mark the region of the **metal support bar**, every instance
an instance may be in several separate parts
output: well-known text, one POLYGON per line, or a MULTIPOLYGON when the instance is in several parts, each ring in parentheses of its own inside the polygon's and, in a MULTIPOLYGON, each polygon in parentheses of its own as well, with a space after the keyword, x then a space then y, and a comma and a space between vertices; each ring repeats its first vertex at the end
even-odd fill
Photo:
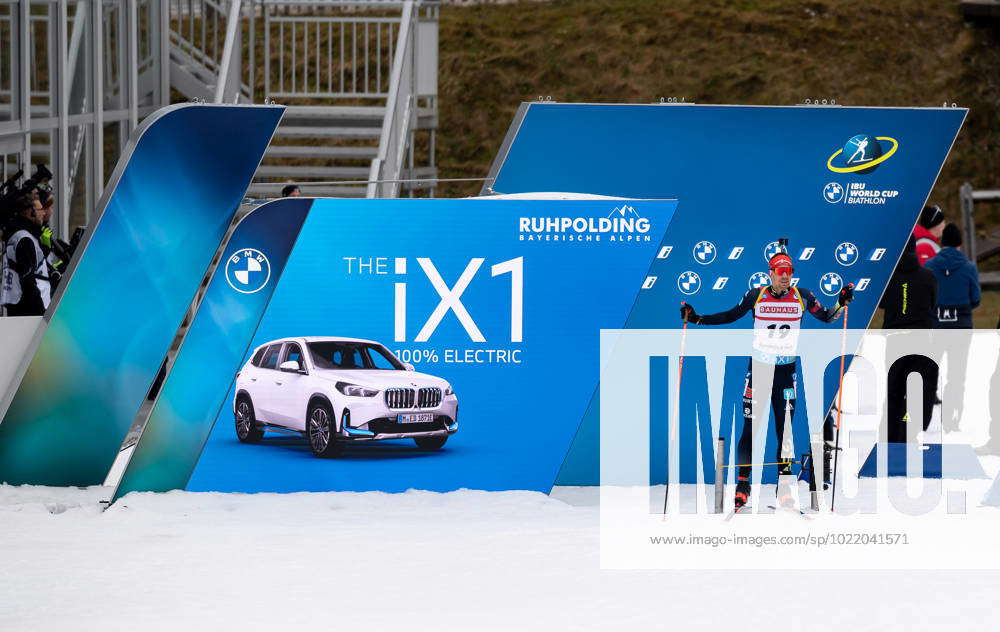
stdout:
MULTIPOLYGON (((91 5, 92 58, 91 63, 92 69, 93 117, 92 132, 93 160, 90 166, 91 182, 94 193, 94 199, 99 199, 104 187, 104 131, 103 42, 103 1, 95 0, 91 5)), ((93 209, 86 208, 85 221, 90 224, 90 215, 93 209)))
POLYGON ((68 94, 71 92, 74 81, 86 22, 87 4, 87 0, 79 0, 77 4, 73 19, 73 26, 69 44, 66 68, 68 71, 64 77, 65 88, 68 94))
POLYGON ((238 93, 238 87, 241 79, 239 71, 233 72, 232 66, 239 63, 239 53, 233 54, 238 40, 237 36, 240 19, 240 12, 241 0, 231 0, 227 18, 226 35, 217 84, 216 83, 214 101, 218 103, 223 103, 231 84, 236 84, 238 93))
POLYGON ((129 135, 138 125, 138 32, 137 9, 135 2, 125 2, 127 32, 126 37, 128 47, 127 54, 127 83, 128 87, 129 135))
POLYGON ((56 52, 55 76, 50 78, 50 87, 54 85, 57 102, 57 118, 61 121, 56 135, 58 139, 54 145, 57 156, 54 167, 54 178, 56 182, 58 235, 65 236, 69 234, 70 187, 69 182, 69 127, 68 123, 69 113, 69 91, 67 87, 67 67, 68 45, 67 38, 68 22, 66 2, 59 2, 56 6, 56 34, 55 38, 56 52))
POLYGON ((160 107, 170 105, 170 13, 169 0, 159 0, 159 22, 160 26, 158 35, 159 53, 159 79, 160 107))
POLYGON ((724 508, 725 478, 724 460, 725 456, 725 439, 721 436, 717 441, 715 483, 715 513, 723 514, 724 508))
POLYGON ((262 9, 264 28, 264 87, 263 102, 267 103, 270 97, 270 81, 271 77, 270 56, 270 50, 271 42, 270 31, 271 25, 270 10, 267 6, 263 6, 262 9))
POLYGON ((21 167, 26 171, 30 168, 31 160, 31 121, 30 100, 31 86, 30 67, 29 63, 32 58, 30 54, 30 38, 29 33, 30 23, 29 2, 19 2, 18 37, 20 56, 18 65, 19 113, 21 128, 24 132, 23 140, 24 146, 21 152, 21 167))
POLYGON ((973 188, 971 183, 967 182, 961 185, 959 194, 960 198, 960 207, 962 211, 963 221, 965 236, 965 252, 970 261, 975 262, 976 258, 975 227, 973 212, 974 214, 973 188))

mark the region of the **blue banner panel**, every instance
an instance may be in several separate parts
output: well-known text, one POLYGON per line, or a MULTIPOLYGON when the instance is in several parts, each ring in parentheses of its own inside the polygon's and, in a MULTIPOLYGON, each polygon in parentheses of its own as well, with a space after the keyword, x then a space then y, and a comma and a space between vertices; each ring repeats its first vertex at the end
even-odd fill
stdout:
POLYGON ((120 162, 97 221, 46 316, 48 326, 0 424, 0 480, 10 484, 101 485, 183 319, 187 309, 237 209, 284 109, 280 107, 184 105, 161 109, 145 121, 120 162))
MULTIPOLYGON (((702 315, 733 308, 748 290, 767 285, 767 259, 777 250, 779 238, 789 238, 788 252, 794 263, 793 283, 812 292, 824 306, 832 306, 841 287, 854 282, 857 295, 849 313, 852 329, 867 326, 913 226, 966 115, 965 108, 765 107, 676 105, 585 105, 536 103, 527 105, 506 153, 498 157, 492 189, 497 192, 566 191, 633 197, 677 197, 680 203, 646 285, 628 319, 627 328, 659 328, 679 326, 678 304, 686 300, 702 315)), ((595 396, 557 482, 574 485, 598 484, 598 401, 595 396)), ((837 328, 841 323, 827 324, 806 315, 802 328, 837 328)), ((750 315, 724 326, 736 328, 752 327, 750 315)))
POLYGON ((311 199, 287 198, 269 203, 255 209, 239 223, 232 235, 160 392, 113 497, 117 498, 131 491, 165 491, 184 488, 215 420, 224 404, 223 397, 234 381, 234 375, 265 310, 312 203, 311 199))
POLYGON ((623 326, 677 204, 673 201, 609 200, 317 200, 313 205, 247 355, 188 484, 195 491, 455 490, 460 488, 549 490, 599 376, 599 329, 623 326), (256 427, 265 431, 260 441, 241 441, 234 426, 234 409, 238 396, 252 403, 256 427), (334 437, 347 445, 337 458, 316 458, 312 430, 332 419, 334 437), (301 373, 281 369, 281 362, 304 355, 301 373), (394 357, 378 355, 382 344, 394 357))

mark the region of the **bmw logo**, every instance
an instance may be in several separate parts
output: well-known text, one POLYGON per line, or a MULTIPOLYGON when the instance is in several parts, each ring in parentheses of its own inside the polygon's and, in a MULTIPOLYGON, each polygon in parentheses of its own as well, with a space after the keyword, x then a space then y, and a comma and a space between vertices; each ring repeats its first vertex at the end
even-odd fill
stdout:
POLYGON ((832 204, 840 202, 844 196, 844 189, 842 185, 836 182, 831 182, 826 184, 823 190, 823 199, 832 204))
POLYGON ((823 293, 828 296, 837 296, 844 285, 841 276, 836 273, 830 272, 822 275, 820 282, 820 288, 823 293))
POLYGON ((700 241, 695 246, 693 250, 693 256, 696 262, 706 265, 712 263, 716 257, 716 247, 711 241, 700 241))
POLYGON ((677 283, 678 288, 683 294, 690 295, 697 293, 700 289, 701 285, 701 280, 699 275, 692 271, 685 271, 679 275, 677 283))
POLYGON ((785 249, 781 247, 777 241, 772 241, 765 246, 764 251, 764 258, 766 262, 769 262, 772 257, 780 253, 785 252, 785 249))
POLYGON ((859 256, 858 248, 852 243, 848 242, 843 242, 836 247, 835 254, 835 258, 838 263, 845 266, 851 266, 858 260, 859 256))
POLYGON ((246 294, 254 293, 264 288, 269 280, 271 271, 268 260, 263 253, 255 249, 248 248, 237 250, 227 260, 225 269, 226 279, 230 286, 238 292, 246 294))
POLYGON ((757 289, 763 287, 769 286, 771 282, 769 275, 763 272, 756 272, 750 276, 748 284, 750 289, 757 289))

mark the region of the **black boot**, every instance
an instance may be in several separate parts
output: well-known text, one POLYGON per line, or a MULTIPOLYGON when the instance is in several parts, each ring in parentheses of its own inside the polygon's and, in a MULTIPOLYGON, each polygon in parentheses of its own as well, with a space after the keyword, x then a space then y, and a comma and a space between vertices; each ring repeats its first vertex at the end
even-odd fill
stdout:
POLYGON ((734 500, 735 509, 738 510, 747 505, 750 499, 751 486, 748 478, 742 477, 738 477, 737 485, 734 500))

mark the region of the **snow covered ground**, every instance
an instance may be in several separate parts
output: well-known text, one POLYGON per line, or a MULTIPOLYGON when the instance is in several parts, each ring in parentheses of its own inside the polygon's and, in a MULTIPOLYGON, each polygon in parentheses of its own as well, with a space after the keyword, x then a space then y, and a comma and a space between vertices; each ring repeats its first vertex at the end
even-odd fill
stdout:
MULTIPOLYGON (((1000 586, 1000 570, 776 570, 739 552, 732 554, 731 570, 601 570, 599 489, 557 487, 551 496, 532 492, 369 493, 233 494, 203 493, 131 494, 103 512, 110 488, 0 487, 0 632, 28 630, 283 630, 296 629, 403 630, 687 630, 691 629, 764 630, 995 630, 995 605, 1000 586)), ((984 366, 968 375, 969 391, 960 432, 940 434, 940 419, 935 419, 925 440, 979 446, 986 438, 987 409, 983 395, 996 360, 996 343, 987 349, 974 347, 984 366)), ((968 519, 996 535, 967 543, 1000 560, 1000 508, 978 506, 1000 465, 1000 456, 980 459, 988 478, 966 481, 968 519)), ((773 521, 774 531, 801 529, 806 522, 796 514, 759 518, 773 521)), ((748 531, 754 516, 739 516, 730 530, 748 531)), ((705 549, 705 562, 727 558, 729 551, 705 549)), ((831 527, 841 516, 817 516, 816 527, 831 527)), ((846 451, 843 472, 857 471, 858 462, 846 451)), ((700 516, 718 525, 722 516, 700 516)), ((845 418, 848 428, 864 427, 845 418)), ((842 479, 848 491, 857 482, 842 479)))
POLYGON ((530 492, 370 493, 263 494, 259 495, 199 493, 133 494, 103 513, 100 501, 109 490, 0 486, 0 523, 6 536, 0 543, 0 630, 216 630, 220 629, 499 630, 686 630, 698 626, 745 630, 782 628, 820 630, 952 629, 995 630, 995 598, 1000 585, 1000 571, 600 571, 598 491, 594 488, 557 488, 552 497, 530 492))

